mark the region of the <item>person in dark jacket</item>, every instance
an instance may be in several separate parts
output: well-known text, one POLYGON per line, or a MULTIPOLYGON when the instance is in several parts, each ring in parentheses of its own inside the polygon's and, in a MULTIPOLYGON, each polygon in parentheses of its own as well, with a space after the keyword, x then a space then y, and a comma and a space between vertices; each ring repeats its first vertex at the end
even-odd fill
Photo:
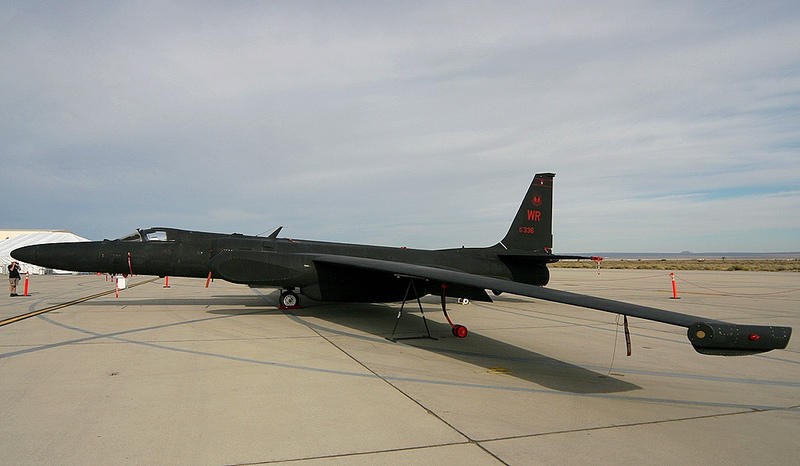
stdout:
POLYGON ((18 284, 21 277, 20 274, 20 267, 18 262, 14 261, 8 267, 9 275, 10 293, 11 298, 19 295, 16 292, 16 288, 18 284))

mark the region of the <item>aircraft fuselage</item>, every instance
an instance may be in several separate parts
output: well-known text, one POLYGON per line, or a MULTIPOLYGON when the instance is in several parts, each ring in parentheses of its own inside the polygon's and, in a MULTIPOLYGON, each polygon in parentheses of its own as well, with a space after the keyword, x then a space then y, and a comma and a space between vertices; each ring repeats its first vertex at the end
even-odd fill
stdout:
MULTIPOLYGON (((210 274, 214 277, 252 286, 269 286, 290 289, 299 288, 302 294, 316 300, 358 302, 381 302, 402 300, 409 280, 399 279, 396 275, 318 263, 313 260, 320 255, 350 256, 447 268, 473 274, 520 281, 543 286, 550 280, 546 262, 540 255, 522 266, 515 266, 514 261, 503 261, 496 252, 486 248, 468 248, 437 250, 427 250, 248 236, 235 234, 231 235, 154 227, 119 240, 51 245, 33 245, 14 252, 20 260, 55 269, 85 272, 206 278, 210 274)), ((447 295, 485 301, 490 300, 486 292, 475 288, 452 286, 447 295)), ((418 285, 420 294, 439 293, 441 284, 424 281, 418 285)))

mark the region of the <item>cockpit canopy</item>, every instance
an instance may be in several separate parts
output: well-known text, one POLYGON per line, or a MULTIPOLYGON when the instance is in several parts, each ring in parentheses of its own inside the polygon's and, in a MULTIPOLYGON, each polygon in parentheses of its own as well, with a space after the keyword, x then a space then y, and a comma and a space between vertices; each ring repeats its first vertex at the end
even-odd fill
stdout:
POLYGON ((120 238, 116 241, 129 242, 141 242, 164 241, 175 241, 177 236, 177 230, 166 228, 151 228, 147 229, 138 229, 135 232, 120 238))

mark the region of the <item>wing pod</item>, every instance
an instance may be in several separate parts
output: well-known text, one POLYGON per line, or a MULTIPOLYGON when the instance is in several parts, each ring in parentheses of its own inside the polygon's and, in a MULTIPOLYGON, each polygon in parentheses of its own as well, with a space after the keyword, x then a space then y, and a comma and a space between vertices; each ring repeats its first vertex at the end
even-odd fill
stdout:
POLYGON ((765 352, 775 349, 785 349, 791 337, 791 327, 785 327, 745 325, 740 325, 721 322, 697 322, 688 327, 688 337, 695 350, 703 354, 728 356, 753 354, 765 352))

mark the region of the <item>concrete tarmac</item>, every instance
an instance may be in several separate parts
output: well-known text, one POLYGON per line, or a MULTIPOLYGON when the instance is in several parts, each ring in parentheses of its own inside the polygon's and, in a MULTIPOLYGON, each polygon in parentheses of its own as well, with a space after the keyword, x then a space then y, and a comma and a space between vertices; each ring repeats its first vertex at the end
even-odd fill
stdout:
MULTIPOLYGON (((631 318, 632 356, 627 358, 623 332, 616 315, 508 295, 499 296, 493 304, 447 305, 453 320, 470 328, 466 340, 453 337, 434 297, 422 299, 431 331, 435 338, 388 342, 400 304, 327 304, 305 301, 303 310, 278 311, 277 290, 249 288, 216 280, 206 289, 205 280, 172 278, 168 289, 161 278, 131 277, 132 288, 102 296, 0 327, 0 448, 4 464, 254 464, 288 462, 295 464, 517 464, 790 464, 800 458, 800 336, 795 335, 787 349, 755 356, 733 357, 704 356, 693 351, 682 328, 631 318)), ((740 323, 788 325, 800 333, 800 273, 677 272, 678 300, 673 300, 669 271, 552 269, 551 287, 740 323)), ((29 297, 0 297, 0 320, 114 289, 104 276, 31 276, 29 297)), ((425 330, 416 306, 408 307, 397 328, 401 336, 420 336, 425 330)))

